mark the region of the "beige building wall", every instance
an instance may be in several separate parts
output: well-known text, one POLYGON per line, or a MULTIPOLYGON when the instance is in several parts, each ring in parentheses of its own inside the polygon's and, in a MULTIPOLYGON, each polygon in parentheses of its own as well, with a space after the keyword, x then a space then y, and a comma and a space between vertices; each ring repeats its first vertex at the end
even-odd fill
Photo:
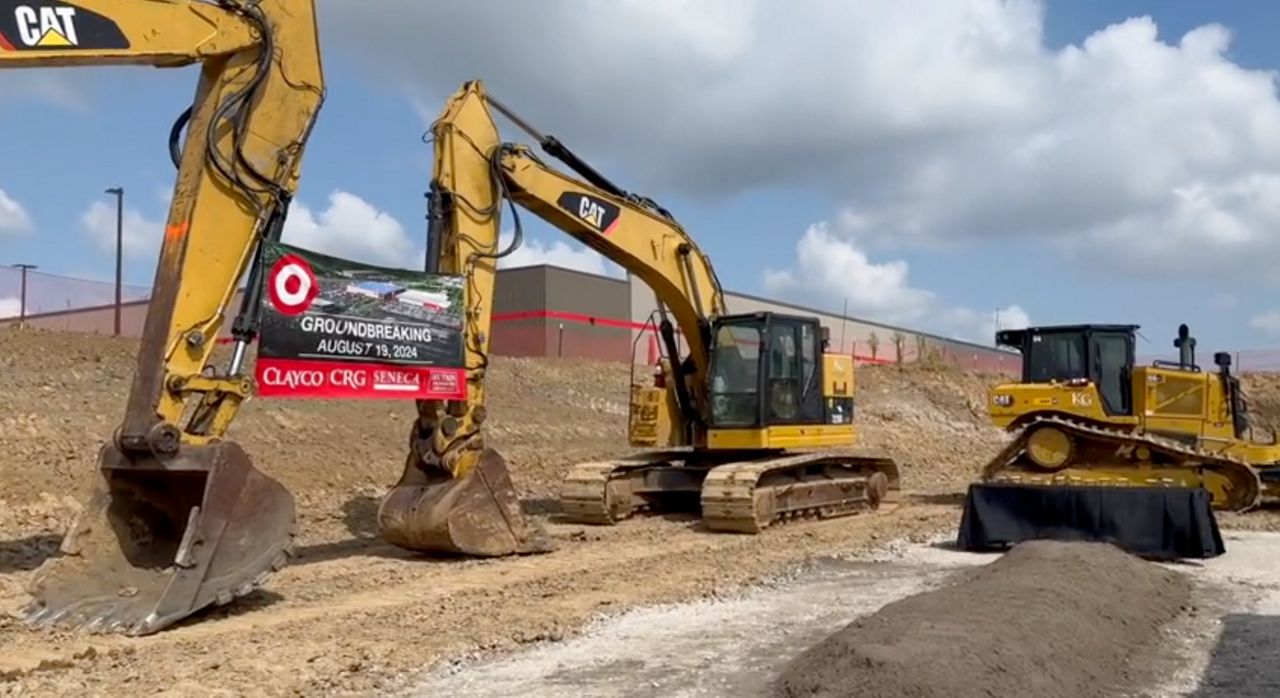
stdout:
MULTIPOLYGON (((729 313, 774 312, 817 317, 830 334, 830 351, 852 355, 864 363, 889 363, 899 361, 912 362, 930 354, 954 364, 975 369, 1017 371, 1022 363, 1018 354, 997 348, 856 318, 850 318, 797 305, 726 291, 726 306, 729 313)), ((632 319, 634 323, 658 322, 656 297, 651 289, 636 277, 629 276, 632 319)), ((687 350, 682 341, 681 350, 687 350)))

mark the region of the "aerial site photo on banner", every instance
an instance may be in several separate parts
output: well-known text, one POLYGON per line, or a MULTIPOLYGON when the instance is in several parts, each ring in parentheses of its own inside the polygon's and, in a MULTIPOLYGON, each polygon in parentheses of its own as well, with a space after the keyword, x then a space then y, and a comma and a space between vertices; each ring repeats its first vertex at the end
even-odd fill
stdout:
POLYGON ((464 399, 466 394, 463 340, 463 277, 367 265, 276 242, 267 242, 263 251, 265 270, 263 310, 256 371, 260 397, 464 399))

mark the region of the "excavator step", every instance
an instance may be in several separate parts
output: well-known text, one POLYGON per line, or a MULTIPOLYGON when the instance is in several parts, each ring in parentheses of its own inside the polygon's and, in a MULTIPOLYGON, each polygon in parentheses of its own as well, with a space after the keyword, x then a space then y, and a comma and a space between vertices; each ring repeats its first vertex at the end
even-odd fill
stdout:
POLYGON ((973 483, 969 487, 956 540, 958 548, 970 551, 997 551, 1026 540, 1043 539, 1106 542, 1143 557, 1163 560, 1209 558, 1224 554, 1225 547, 1207 491, 1199 487, 1116 487, 1101 485, 1049 485, 1002 483, 973 483))

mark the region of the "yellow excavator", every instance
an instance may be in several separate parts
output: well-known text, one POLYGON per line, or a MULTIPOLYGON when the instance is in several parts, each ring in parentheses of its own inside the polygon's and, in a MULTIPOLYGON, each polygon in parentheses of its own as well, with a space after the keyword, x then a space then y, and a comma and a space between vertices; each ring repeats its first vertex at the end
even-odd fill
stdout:
POLYGON ((610 524, 640 511, 694 508, 710 530, 755 532, 786 518, 842 516, 877 508, 891 490, 900 490, 898 468, 890 458, 855 449, 853 358, 826 352, 827 336, 817 318, 773 313, 727 314, 722 289, 709 259, 666 209, 647 198, 627 192, 590 167, 555 138, 541 134, 487 92, 481 81, 470 81, 454 94, 431 129, 435 160, 429 192, 428 271, 466 277, 466 340, 469 396, 464 402, 421 401, 402 480, 381 504, 379 521, 382 537, 402 547, 477 552, 539 552, 548 548, 542 529, 522 520, 505 461, 483 442, 484 384, 496 262, 522 243, 518 204, 630 272, 652 288, 659 303, 661 340, 666 358, 652 386, 636 386, 631 396, 630 444, 645 450, 617 462, 580 464, 569 473, 561 494, 562 511, 570 521, 610 524), (573 178, 546 165, 526 146, 501 141, 493 113, 501 113, 579 176, 573 178), (510 206, 515 237, 507 249, 499 249, 500 215, 505 199, 510 206), (688 351, 679 358, 681 338, 688 351))
POLYGON ((1137 365, 1135 358, 1136 325, 1048 325, 997 332, 997 344, 1018 350, 1023 358, 1021 380, 992 387, 987 405, 992 423, 1014 434, 1012 440, 984 466, 982 482, 1010 487, 1023 501, 985 499, 989 514, 1007 506, 1007 520, 1022 519, 1022 526, 1113 539, 1154 550, 1179 537, 1201 542, 1217 536, 1208 509, 1242 512, 1259 505, 1269 483, 1273 491, 1280 479, 1280 444, 1250 441, 1247 407, 1238 377, 1230 373, 1230 354, 1216 353, 1217 374, 1204 371, 1195 362, 1195 340, 1183 324, 1173 345, 1179 350, 1178 362, 1158 360, 1149 366, 1137 365), (1070 493, 1106 487, 1107 510, 1070 493), (1203 502, 1170 499, 1188 490, 1204 492, 1203 502))
MULTIPOLYGON (((31 576, 29 622, 135 635, 155 633, 194 613, 251 592, 288 560, 297 524, 293 497, 279 482, 262 473, 226 434, 240 406, 255 390, 243 367, 261 320, 263 241, 278 241, 300 176, 300 162, 326 94, 313 0, 0 0, 0 68, 140 65, 201 68, 194 100, 170 132, 170 153, 178 170, 133 380, 121 424, 98 454, 92 494, 64 537, 60 555, 49 559, 31 576), (226 367, 210 363, 215 342, 230 313, 234 345, 226 367), (238 280, 247 276, 247 288, 238 311, 230 310, 238 280)), ((824 335, 817 319, 768 314, 725 316, 723 295, 707 259, 665 210, 610 184, 551 138, 539 139, 588 181, 574 180, 546 168, 525 149, 500 142, 481 85, 473 81, 453 97, 437 124, 431 201, 429 270, 466 276, 467 399, 418 402, 403 476, 382 502, 377 520, 384 540, 410 550, 488 556, 547 552, 555 548, 541 527, 523 515, 504 460, 483 442, 484 388, 495 262, 508 251, 497 250, 501 200, 519 203, 630 270, 652 286, 664 305, 663 338, 672 357, 679 346, 669 312, 691 349, 683 361, 667 365, 664 384, 636 392, 643 418, 633 422, 633 442, 649 444, 658 433, 670 448, 623 463, 586 467, 598 488, 585 486, 580 467, 565 508, 592 520, 617 518, 669 495, 700 494, 704 517, 713 529, 754 530, 784 517, 842 515, 878 505, 899 480, 893 461, 837 448, 854 443, 852 361, 822 352, 824 335)))
POLYGON ((223 437, 241 402, 251 394, 252 382, 240 371, 253 335, 259 294, 249 293, 232 325, 236 341, 229 365, 223 370, 208 363, 239 280, 249 271, 251 288, 259 287, 258 240, 279 239, 290 200, 298 185, 300 159, 326 94, 312 0, 44 0, 0 0, 0 68, 137 65, 167 68, 201 64, 193 104, 178 118, 170 138, 171 155, 178 169, 135 372, 122 423, 99 453, 92 495, 63 540, 62 555, 49 559, 34 573, 29 590, 35 600, 26 612, 29 621, 138 635, 155 632, 196 611, 248 593, 288 559, 294 532, 294 501, 283 485, 258 471, 241 448, 223 437))

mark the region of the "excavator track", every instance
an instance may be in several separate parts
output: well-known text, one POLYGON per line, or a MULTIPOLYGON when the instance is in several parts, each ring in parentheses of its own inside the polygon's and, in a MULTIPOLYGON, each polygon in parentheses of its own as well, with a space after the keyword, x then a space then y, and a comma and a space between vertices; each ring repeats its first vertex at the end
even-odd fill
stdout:
MULTIPOLYGON (((562 515, 568 522, 601 525, 610 525, 639 513, 653 511, 654 498, 646 485, 664 471, 679 468, 684 480, 705 476, 706 468, 690 470, 694 466, 674 466, 671 462, 686 459, 688 454, 684 452, 656 452, 613 461, 582 463, 575 466, 567 475, 561 492, 560 503, 562 515)), ((671 478, 667 478, 666 492, 672 490, 671 478)), ((663 490, 661 481, 657 485, 658 495, 663 490)))
POLYGON ((562 514, 570 523, 613 524, 630 516, 662 508, 673 495, 680 495, 694 507, 701 507, 703 523, 712 531, 756 533, 771 525, 794 520, 834 518, 876 509, 901 485, 895 461, 882 455, 855 452, 823 451, 776 456, 724 464, 697 462, 686 452, 659 452, 611 462, 583 463, 568 474, 561 497, 562 514))
POLYGON ((899 474, 893 460, 883 456, 854 453, 813 452, 716 466, 705 478, 700 497, 703 523, 712 531, 757 533, 774 524, 809 519, 828 519, 877 510, 891 490, 900 490, 899 474))
POLYGON ((1120 487, 1156 487, 1203 486, 1211 492, 1213 508, 1239 512, 1246 511, 1258 505, 1263 490, 1259 473, 1245 461, 1208 451, 1155 435, 1122 431, 1057 416, 1038 416, 1022 426, 1013 440, 984 467, 982 478, 986 481, 1047 485, 1098 485, 1120 487), (1113 449, 1103 456, 1104 462, 1091 459, 1084 464, 1071 463, 1055 471, 1046 470, 1023 459, 1033 433, 1044 427, 1055 427, 1082 449, 1096 453, 1108 449, 1113 449), (1168 463, 1154 462, 1158 458, 1168 463))

